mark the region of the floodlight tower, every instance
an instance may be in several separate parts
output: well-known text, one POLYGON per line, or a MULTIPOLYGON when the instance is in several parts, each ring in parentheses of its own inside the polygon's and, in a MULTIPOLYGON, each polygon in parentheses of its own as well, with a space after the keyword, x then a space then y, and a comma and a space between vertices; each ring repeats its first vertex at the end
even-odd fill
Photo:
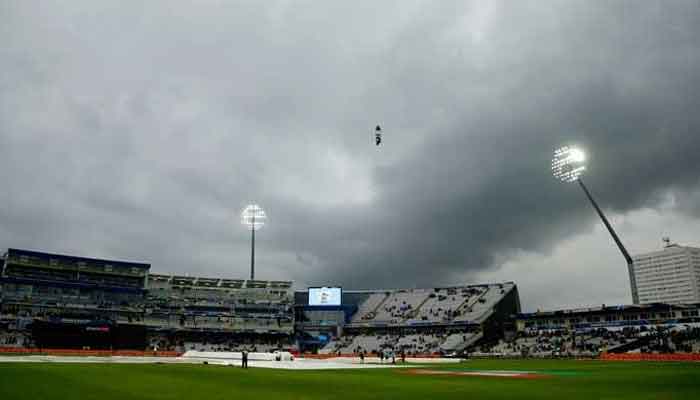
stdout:
POLYGON ((250 204, 241 212, 241 221, 251 232, 251 266, 250 279, 255 280, 255 271, 254 267, 255 257, 255 231, 263 227, 267 217, 263 209, 256 204, 250 204))
POLYGON ((638 304, 638 297, 636 281, 633 269, 633 261, 631 257, 601 209, 583 182, 581 176, 586 169, 585 162, 586 158, 585 154, 582 150, 575 147, 565 146, 555 150, 552 162, 552 172, 555 178, 567 183, 577 182, 584 192, 604 224, 625 259, 627 264, 633 302, 634 304, 638 304))

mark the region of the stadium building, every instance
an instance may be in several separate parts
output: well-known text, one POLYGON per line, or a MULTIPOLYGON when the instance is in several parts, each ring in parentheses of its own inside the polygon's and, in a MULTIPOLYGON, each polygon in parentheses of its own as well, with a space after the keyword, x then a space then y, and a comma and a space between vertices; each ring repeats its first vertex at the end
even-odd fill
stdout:
POLYGON ((280 348, 294 350, 294 323, 292 282, 284 281, 242 280, 150 274, 144 313, 144 322, 151 332, 150 345, 180 351, 188 350, 211 351, 236 350, 245 347, 260 352, 264 352, 280 348))
POLYGON ((142 345, 145 339, 145 330, 143 326, 133 323, 139 319, 139 305, 143 303, 149 264, 86 258, 15 249, 9 249, 5 255, 0 278, 2 302, 0 306, 0 327, 21 331, 31 329, 32 344, 39 347, 61 347, 132 348, 142 345))
POLYGON ((310 300, 309 292, 297 292, 297 328, 302 337, 299 345, 306 350, 317 350, 321 353, 355 353, 404 352, 408 354, 447 354, 461 351, 480 342, 497 340, 508 327, 511 315, 520 312, 520 301, 516 285, 511 282, 497 284, 458 286, 445 288, 350 291, 343 293, 341 305, 320 306, 310 300))
POLYGON ((700 248, 672 244, 666 239, 666 244, 662 250, 633 256, 634 263, 633 270, 634 279, 640 304, 659 303, 700 303, 700 248))
MULTIPOLYGON (((468 353, 489 356, 593 356, 603 352, 647 352, 700 351, 700 302, 657 303, 521 313, 518 287, 512 282, 419 289, 343 290, 338 287, 311 288, 295 292, 290 281, 245 280, 156 274, 150 272, 151 264, 78 257, 9 248, 0 261, 0 347, 183 351, 237 351, 243 349, 258 352, 280 350, 335 354, 433 354, 444 355, 468 353)), ((670 245, 660 255, 640 256, 640 271, 644 271, 645 256, 659 261, 656 268, 667 273, 671 261, 683 268, 692 263, 697 249, 670 245)))
POLYGON ((595 356, 602 352, 622 353, 627 352, 672 352, 676 351, 693 352, 700 352, 700 303, 692 304, 668 304, 657 303, 642 305, 621 305, 547 311, 540 311, 532 313, 521 313, 514 316, 514 331, 506 333, 504 338, 497 343, 478 349, 477 354, 487 355, 514 356, 524 355, 545 357, 566 355, 579 356, 595 356))
POLYGON ((446 354, 502 338, 504 331, 513 329, 511 316, 520 312, 520 302, 516 285, 512 282, 424 289, 358 290, 343 291, 339 288, 315 288, 294 292, 290 281, 243 280, 158 274, 150 272, 151 264, 80 257, 9 248, 0 267, 0 346, 52 348, 107 349, 234 351, 244 348, 255 351, 298 350, 326 353, 393 352, 446 354))
POLYGON ((215 350, 247 345, 259 350, 291 345, 293 334, 293 294, 290 282, 234 280, 149 274, 150 264, 87 258, 15 249, 8 249, 0 273, 0 330, 11 333, 0 344, 44 348, 141 349, 147 348, 182 351, 192 349, 215 350))

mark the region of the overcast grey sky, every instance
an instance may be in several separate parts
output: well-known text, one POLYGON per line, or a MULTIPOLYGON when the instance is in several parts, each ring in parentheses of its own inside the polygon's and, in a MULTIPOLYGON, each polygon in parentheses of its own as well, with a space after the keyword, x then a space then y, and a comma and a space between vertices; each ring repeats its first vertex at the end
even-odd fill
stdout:
POLYGON ((577 186, 555 182, 548 169, 553 149, 564 144, 580 145, 590 154, 586 183, 607 211, 631 253, 657 249, 664 234, 683 244, 700 245, 700 3, 696 1, 249 1, 50 1, 0 1, 0 246, 151 262, 153 272, 241 278, 249 274, 249 234, 239 225, 239 210, 252 201, 266 209, 270 221, 257 237, 257 276, 261 279, 292 279, 300 289, 308 285, 341 285, 350 289, 412 287, 511 280, 518 284, 525 309, 631 302, 624 261, 577 186), (373 146, 373 128, 379 123, 385 131, 383 146, 373 146))

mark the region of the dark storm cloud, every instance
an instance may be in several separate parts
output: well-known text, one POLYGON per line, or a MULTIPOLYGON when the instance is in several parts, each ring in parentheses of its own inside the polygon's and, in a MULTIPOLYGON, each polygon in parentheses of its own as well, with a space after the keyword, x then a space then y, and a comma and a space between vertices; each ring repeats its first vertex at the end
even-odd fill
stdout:
POLYGON ((207 275, 246 276, 249 235, 238 226, 237 213, 249 200, 261 203, 271 218, 260 237, 260 277, 356 287, 422 286, 451 283, 458 277, 494 266, 494 257, 520 250, 548 253, 563 239, 598 223, 577 186, 559 184, 548 174, 552 149, 571 142, 587 148, 591 163, 585 180, 603 205, 618 213, 656 205, 671 192, 679 198, 678 207, 698 216, 688 198, 699 189, 700 151, 700 10, 695 2, 532 2, 340 3, 205 3, 195 8, 184 4, 112 7, 72 3, 63 8, 3 4, 0 16, 0 60, 5 74, 0 79, 0 204, 0 244, 151 261, 157 271, 207 275), (372 147, 372 128, 379 122, 386 131, 382 148, 372 147))

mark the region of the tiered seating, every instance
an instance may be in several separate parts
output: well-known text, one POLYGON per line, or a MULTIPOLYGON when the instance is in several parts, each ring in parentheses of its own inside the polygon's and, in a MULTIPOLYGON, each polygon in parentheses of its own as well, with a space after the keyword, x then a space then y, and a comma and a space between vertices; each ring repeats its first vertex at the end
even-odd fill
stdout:
POLYGON ((513 340, 500 342, 490 348, 480 350, 482 352, 507 356, 516 356, 525 355, 537 357, 559 355, 594 355, 604 350, 610 351, 620 346, 636 341, 643 332, 638 328, 610 329, 601 328, 576 334, 572 331, 565 329, 521 332, 513 340))
POLYGON ((144 323, 150 326, 195 329, 284 331, 290 333, 293 329, 293 294, 290 281, 249 281, 212 278, 158 275, 149 275, 149 290, 146 297, 144 323))
POLYGON ((456 288, 450 288, 448 289, 437 289, 432 293, 430 293, 428 298, 421 306, 417 316, 418 320, 424 321, 441 322, 453 319, 453 313, 466 301, 471 297, 468 293, 456 288))
POLYGON ((386 340, 381 337, 373 335, 356 335, 350 344, 340 349, 341 353, 347 353, 354 352, 352 353, 363 351, 370 353, 379 351, 383 347, 386 345, 386 340))
POLYGON ((24 347, 29 344, 27 335, 23 333, 17 332, 0 332, 0 347, 8 347, 19 348, 24 347))
POLYGON ((370 320, 375 318, 375 309, 388 297, 387 293, 382 292, 380 293, 372 293, 360 306, 357 312, 353 315, 352 322, 360 322, 366 320, 370 320))
MULTIPOLYGON (((321 353, 356 353, 361 350, 369 353, 384 349, 411 354, 440 353, 444 354, 456 352, 474 345, 483 337, 482 324, 494 315, 494 309, 515 287, 514 283, 464 286, 430 289, 406 289, 378 291, 369 295, 363 302, 349 324, 345 326, 345 336, 334 339, 321 349, 321 353)), ((518 308, 514 302, 509 302, 504 307, 518 308)))
POLYGON ((467 344, 471 344, 473 338, 480 337, 480 332, 453 331, 454 333, 437 328, 434 332, 414 333, 403 334, 399 333, 389 333, 348 335, 330 342, 319 352, 323 354, 338 353, 357 353, 363 351, 369 354, 376 353, 383 350, 387 350, 409 354, 425 354, 444 353, 462 349, 467 344))
POLYGON ((449 335, 441 344, 440 349, 445 352, 461 350, 470 345, 483 335, 479 332, 472 332, 468 333, 458 333, 449 335))
POLYGON ((395 350, 400 351, 405 351, 406 353, 423 354, 429 354, 437 352, 443 339, 440 335, 428 334, 424 335, 418 334, 413 334, 411 335, 401 336, 394 347, 395 350))
POLYGON ((397 323, 413 315, 416 311, 419 305, 426 300, 430 290, 420 289, 408 289, 406 290, 399 290, 392 293, 377 310, 374 321, 383 321, 397 323))
POLYGON ((280 348, 281 347, 289 349, 291 346, 288 342, 284 341, 276 343, 264 342, 265 341, 258 342, 254 340, 233 340, 209 342, 189 341, 184 341, 182 348, 177 350, 184 351, 217 352, 230 351, 239 351, 244 349, 257 352, 271 352, 280 348))
POLYGON ((479 323, 491 315, 494 306, 515 286, 511 283, 482 285, 432 289, 405 289, 372 293, 359 307, 352 319, 351 324, 373 323, 386 323, 395 325, 419 323, 428 323, 474 322, 479 323))
POLYGON ((350 335, 334 339, 330 341, 321 349, 319 351, 320 354, 329 354, 333 353, 342 352, 345 350, 345 352, 351 352, 347 349, 351 348, 351 345, 355 337, 350 335))
POLYGON ((467 321, 480 322, 490 315, 493 308, 513 286, 512 284, 499 284, 495 285, 490 285, 481 289, 482 290, 481 294, 474 296, 458 311, 458 315, 454 318, 457 321, 467 321))

